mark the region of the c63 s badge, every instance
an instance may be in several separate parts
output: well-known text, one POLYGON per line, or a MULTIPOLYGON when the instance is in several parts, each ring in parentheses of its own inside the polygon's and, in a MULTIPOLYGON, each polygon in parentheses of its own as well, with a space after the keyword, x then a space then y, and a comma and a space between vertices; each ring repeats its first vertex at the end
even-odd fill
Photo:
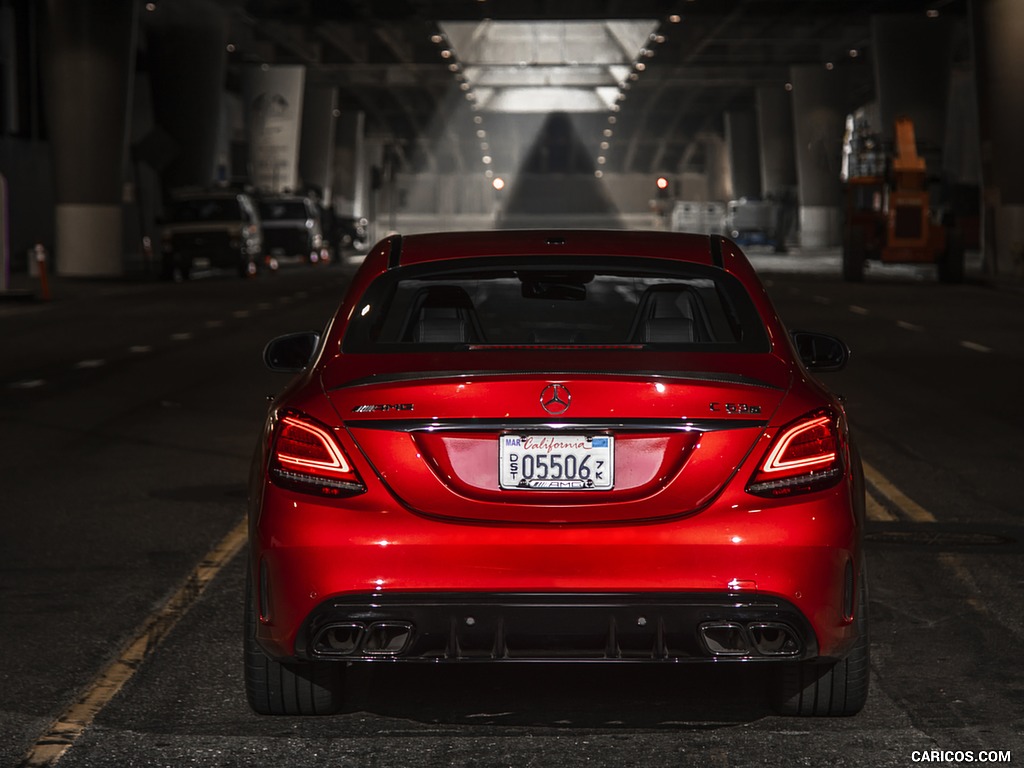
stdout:
POLYGON ((394 404, 385 403, 381 404, 366 404, 353 407, 352 412, 359 413, 380 413, 408 411, 414 411, 414 406, 410 403, 400 403, 394 404))
POLYGON ((742 403, 716 402, 709 403, 709 410, 716 413, 739 414, 760 414, 762 410, 761 406, 752 404, 742 403))

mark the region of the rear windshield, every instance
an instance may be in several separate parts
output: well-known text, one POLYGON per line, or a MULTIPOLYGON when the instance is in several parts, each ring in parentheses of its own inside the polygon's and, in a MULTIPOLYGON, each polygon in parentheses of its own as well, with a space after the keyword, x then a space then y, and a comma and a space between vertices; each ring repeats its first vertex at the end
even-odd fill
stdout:
POLYGON ((555 263, 549 257, 460 262, 458 268, 445 269, 435 264, 391 270, 375 280, 359 303, 342 345, 346 352, 488 349, 498 347, 583 348, 606 347, 639 349, 669 347, 697 348, 702 351, 759 352, 769 351, 768 337, 749 296, 737 280, 719 269, 652 259, 612 259, 566 260, 555 263))
POLYGON ((269 220, 304 220, 308 218, 308 213, 305 204, 301 201, 262 201, 260 204, 260 213, 262 218, 269 220))
POLYGON ((231 221, 236 221, 242 218, 240 205, 238 199, 233 197, 225 197, 221 198, 203 198, 179 200, 173 203, 172 215, 173 221, 184 222, 231 221))

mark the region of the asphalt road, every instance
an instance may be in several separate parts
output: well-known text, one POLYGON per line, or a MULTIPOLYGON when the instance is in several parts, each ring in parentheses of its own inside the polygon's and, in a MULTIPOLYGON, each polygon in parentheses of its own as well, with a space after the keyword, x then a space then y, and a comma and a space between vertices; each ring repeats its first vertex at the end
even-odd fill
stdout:
POLYGON ((329 718, 265 718, 248 711, 241 682, 242 557, 229 551, 202 593, 188 575, 242 521, 248 465, 268 396, 284 383, 260 364, 262 344, 276 334, 318 327, 326 320, 347 280, 338 268, 299 269, 250 281, 213 277, 184 284, 57 281, 50 303, 0 302, 0 766, 19 766, 65 712, 82 713, 75 705, 152 616, 174 603, 173 620, 145 636, 140 658, 122 665, 124 687, 89 715, 87 726, 59 761, 59 766, 494 766, 894 766, 1024 762, 1024 506, 1019 489, 1024 456, 1024 292, 971 281, 959 286, 938 285, 922 270, 875 271, 863 285, 843 284, 834 257, 755 257, 788 326, 836 333, 854 349, 850 366, 826 381, 845 397, 872 481, 869 532, 873 688, 866 709, 855 718, 802 720, 772 716, 756 670, 731 667, 535 666, 454 668, 381 666, 357 671, 347 711, 329 718))

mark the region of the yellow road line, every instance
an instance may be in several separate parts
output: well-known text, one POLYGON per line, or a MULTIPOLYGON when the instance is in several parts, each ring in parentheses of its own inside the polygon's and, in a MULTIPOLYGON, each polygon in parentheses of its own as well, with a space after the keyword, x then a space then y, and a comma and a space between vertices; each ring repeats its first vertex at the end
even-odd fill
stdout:
POLYGON ((923 523, 933 523, 937 522, 934 515, 909 498, 892 483, 869 464, 863 462, 864 475, 866 479, 878 493, 891 503, 911 521, 923 523))
POLYGON ((894 522, 898 519, 883 506, 870 494, 866 494, 866 515, 868 519, 878 522, 894 522))
POLYGON ((938 554, 938 561, 950 570, 955 578, 971 593, 966 599, 966 603, 973 609, 979 613, 989 615, 993 614, 991 610, 982 599, 983 592, 979 587, 965 561, 963 555, 957 553, 946 552, 938 554))
POLYGON ((81 695, 36 742, 21 764, 21 768, 42 768, 54 765, 94 721, 100 712, 134 675, 143 661, 150 656, 180 619, 186 614, 212 580, 246 543, 247 523, 243 518, 200 562, 179 589, 162 608, 149 616, 140 626, 134 638, 116 659, 103 669, 81 695))

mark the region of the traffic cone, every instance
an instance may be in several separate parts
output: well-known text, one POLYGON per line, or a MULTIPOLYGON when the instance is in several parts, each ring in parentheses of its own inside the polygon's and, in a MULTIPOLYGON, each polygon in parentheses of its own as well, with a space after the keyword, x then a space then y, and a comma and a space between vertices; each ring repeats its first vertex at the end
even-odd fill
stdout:
POLYGON ((34 255, 38 268, 38 273, 40 281, 40 296, 42 300, 49 301, 51 297, 48 281, 47 266, 47 252, 44 246, 40 243, 36 243, 33 250, 34 255))

